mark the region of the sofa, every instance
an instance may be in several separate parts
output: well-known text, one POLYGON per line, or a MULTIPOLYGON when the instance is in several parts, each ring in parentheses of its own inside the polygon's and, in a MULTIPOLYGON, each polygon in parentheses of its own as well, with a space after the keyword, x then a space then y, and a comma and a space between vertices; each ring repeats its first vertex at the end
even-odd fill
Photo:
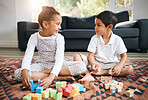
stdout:
MULTIPOLYGON (((65 51, 87 51, 87 47, 92 36, 95 35, 95 29, 94 31, 95 23, 95 17, 97 15, 92 16, 83 18, 66 16, 62 16, 62 19, 61 30, 58 32, 63 35, 65 39, 65 51)), ((140 19, 136 21, 129 21, 129 16, 128 11, 121 11, 123 12, 116 13, 116 14, 118 21, 116 26, 113 30, 114 34, 116 34, 120 36, 123 40, 128 50, 138 50, 141 52, 147 52, 148 46, 148 19, 140 19)), ((28 38, 29 40, 30 35, 38 31, 39 31, 39 26, 37 22, 30 22, 24 21, 20 21, 17 23, 18 33, 18 45, 21 51, 25 51, 27 46, 28 38)))

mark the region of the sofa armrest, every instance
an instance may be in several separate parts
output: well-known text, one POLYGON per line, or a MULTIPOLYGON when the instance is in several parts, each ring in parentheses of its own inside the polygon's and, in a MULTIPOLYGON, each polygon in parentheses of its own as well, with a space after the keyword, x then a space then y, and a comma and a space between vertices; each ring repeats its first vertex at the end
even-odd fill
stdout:
POLYGON ((18 33, 17 31, 18 35, 18 45, 21 51, 25 51, 26 49, 28 40, 25 38, 25 32, 26 34, 27 30, 32 29, 39 29, 39 27, 38 23, 34 22, 31 22, 21 21, 17 23, 17 27, 18 33))
POLYGON ((140 19, 139 21, 138 19, 138 24, 140 33, 139 36, 140 34, 139 45, 140 49, 148 49, 148 19, 140 19))

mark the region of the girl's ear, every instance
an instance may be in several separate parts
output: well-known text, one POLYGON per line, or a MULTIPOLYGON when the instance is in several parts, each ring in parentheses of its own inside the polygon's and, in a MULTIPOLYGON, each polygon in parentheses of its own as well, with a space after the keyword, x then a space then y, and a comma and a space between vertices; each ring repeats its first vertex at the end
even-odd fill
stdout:
POLYGON ((44 28, 48 28, 48 24, 47 21, 43 21, 42 23, 44 28))

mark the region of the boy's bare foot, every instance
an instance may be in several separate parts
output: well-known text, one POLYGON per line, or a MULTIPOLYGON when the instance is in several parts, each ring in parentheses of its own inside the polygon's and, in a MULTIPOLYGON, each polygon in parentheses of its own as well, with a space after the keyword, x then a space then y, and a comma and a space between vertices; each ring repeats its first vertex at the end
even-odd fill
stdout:
POLYGON ((59 76, 53 80, 60 81, 75 81, 74 77, 70 76, 59 76))
POLYGON ((96 79, 92 76, 90 75, 92 74, 86 74, 83 78, 78 81, 78 82, 83 83, 93 81, 96 79))
POLYGON ((109 75, 108 70, 104 70, 102 69, 99 71, 95 71, 89 72, 93 75, 109 75))

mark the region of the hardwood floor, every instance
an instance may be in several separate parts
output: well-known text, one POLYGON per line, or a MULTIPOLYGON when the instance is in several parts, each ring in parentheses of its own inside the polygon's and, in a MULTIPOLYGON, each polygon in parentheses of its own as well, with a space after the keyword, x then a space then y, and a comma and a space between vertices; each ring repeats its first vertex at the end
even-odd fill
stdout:
MULTIPOLYGON (((18 48, 0 48, 0 58, 23 58, 25 52, 20 51, 18 48)), ((131 52, 129 52, 127 53, 128 57, 128 60, 148 60, 148 52, 146 53, 131 52)), ((81 53, 85 55, 88 55, 88 52, 65 52, 65 57, 70 57, 71 58, 76 54, 81 53)), ((38 58, 38 54, 36 51, 34 54, 34 58, 38 58)))

